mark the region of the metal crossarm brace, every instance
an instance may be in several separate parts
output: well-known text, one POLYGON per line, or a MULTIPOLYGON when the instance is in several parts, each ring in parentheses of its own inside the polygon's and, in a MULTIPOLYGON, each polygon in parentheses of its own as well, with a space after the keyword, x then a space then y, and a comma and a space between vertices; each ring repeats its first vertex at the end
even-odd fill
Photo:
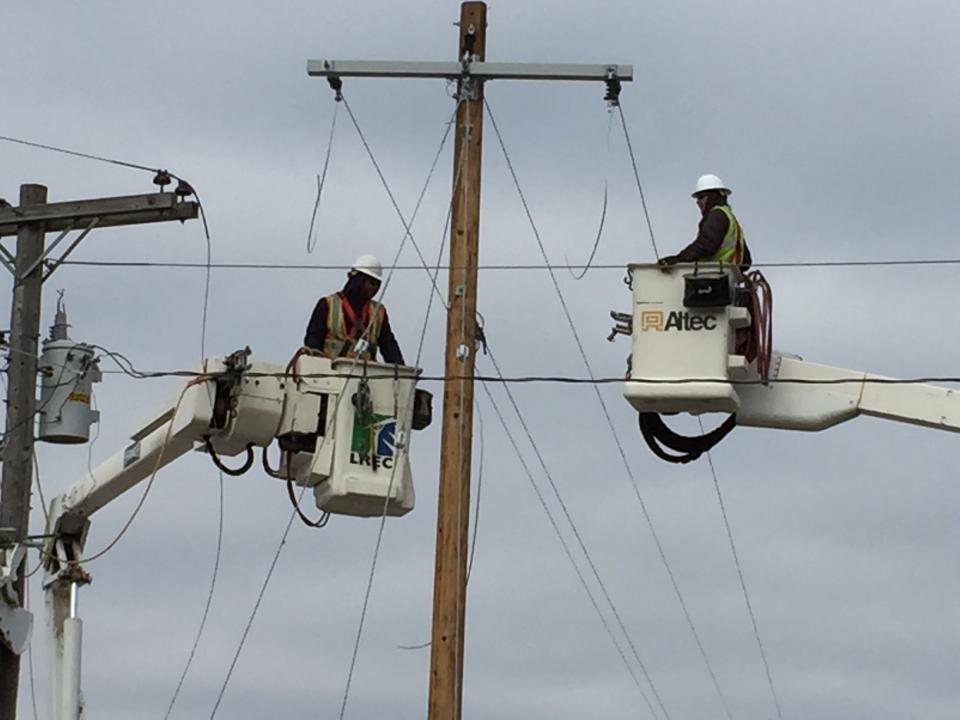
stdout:
POLYGON ((16 276, 15 259, 13 255, 0 243, 0 261, 10 272, 14 276, 16 276))
POLYGON ((101 218, 95 217, 89 221, 87 226, 69 246, 64 252, 59 259, 48 262, 48 268, 42 278, 45 282, 55 270, 60 266, 92 229, 98 226, 101 218))
POLYGON ((183 221, 197 218, 199 214, 198 202, 183 200, 174 193, 161 192, 147 194, 23 206, 0 209, 0 237, 16 235, 24 224, 43 223, 46 232, 63 231, 81 221, 99 218, 98 227, 106 227, 167 221, 183 221))
POLYGON ((509 79, 520 80, 606 81, 614 77, 622 82, 633 80, 633 66, 618 64, 551 64, 529 63, 471 62, 465 66, 457 62, 361 61, 309 60, 307 64, 308 75, 322 77, 432 78, 455 79, 468 75, 479 80, 509 79))

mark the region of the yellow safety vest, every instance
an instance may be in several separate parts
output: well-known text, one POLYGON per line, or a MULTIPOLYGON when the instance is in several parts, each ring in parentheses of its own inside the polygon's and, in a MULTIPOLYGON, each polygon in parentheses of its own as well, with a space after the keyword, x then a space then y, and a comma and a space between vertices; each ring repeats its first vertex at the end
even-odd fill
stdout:
POLYGON ((728 205, 717 205, 710 209, 717 209, 724 213, 729 221, 727 230, 720 248, 711 256, 705 259, 711 261, 729 263, 740 265, 744 258, 745 238, 741 227, 728 205))
POLYGON ((321 355, 332 358, 355 357, 365 360, 375 360, 379 335, 385 319, 385 310, 381 304, 373 301, 366 303, 358 318, 356 312, 341 292, 325 297, 327 304, 327 328, 321 355), (366 341, 365 349, 358 353, 355 349, 361 339, 366 341), (347 325, 349 319, 349 331, 347 325))

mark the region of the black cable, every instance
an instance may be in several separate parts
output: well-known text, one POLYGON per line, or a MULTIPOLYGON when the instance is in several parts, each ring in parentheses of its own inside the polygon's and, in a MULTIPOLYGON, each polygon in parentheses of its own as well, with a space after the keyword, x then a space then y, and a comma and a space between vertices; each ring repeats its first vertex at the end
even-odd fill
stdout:
POLYGON ((649 448, 660 458, 668 462, 682 464, 694 461, 721 441, 736 425, 736 415, 732 414, 719 426, 709 433, 703 431, 702 419, 700 422, 702 435, 698 436, 688 436, 680 435, 670 429, 657 412, 639 412, 638 417, 641 432, 649 448), (672 455, 663 450, 662 445, 680 454, 672 455))
POLYGON ((322 512, 320 518, 315 521, 309 519, 301 509, 293 488, 293 482, 290 478, 286 478, 286 485, 289 499, 301 521, 308 527, 317 528, 322 528, 326 526, 330 517, 330 512, 322 512))
MULTIPOLYGON (((860 268, 959 265, 960 258, 930 258, 924 259, 845 261, 777 261, 753 263, 753 268, 860 268)), ((289 270, 312 271, 320 270, 345 271, 352 269, 350 265, 339 264, 265 263, 211 263, 210 267, 218 269, 261 270, 289 270)), ((96 267, 125 267, 178 269, 205 268, 207 264, 201 263, 154 261, 122 261, 66 260, 59 264, 66 265, 96 267)), ((487 271, 547 271, 551 268, 572 270, 583 269, 582 264, 507 264, 479 264, 476 269, 487 271)), ((591 264, 593 270, 625 271, 627 265, 623 263, 591 264)), ((399 271, 423 271, 423 265, 396 265, 391 269, 399 271)), ((440 270, 463 269, 447 265, 440 265, 440 270)))
POLYGON ((236 477, 241 476, 247 472, 253 466, 254 458, 253 443, 247 444, 245 449, 246 453, 246 460, 239 468, 229 468, 222 463, 217 453, 212 444, 210 437, 204 437, 206 449, 216 467, 221 471, 230 476, 236 477))

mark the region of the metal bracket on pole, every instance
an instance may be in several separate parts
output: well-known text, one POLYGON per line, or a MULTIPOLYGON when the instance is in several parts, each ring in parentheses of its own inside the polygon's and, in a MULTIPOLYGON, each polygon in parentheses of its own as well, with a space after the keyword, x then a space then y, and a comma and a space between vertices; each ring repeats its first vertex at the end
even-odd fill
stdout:
POLYGON ((51 261, 47 264, 47 269, 43 276, 43 281, 46 281, 50 276, 66 259, 86 236, 93 229, 99 224, 101 218, 95 217, 90 222, 84 230, 80 234, 69 246, 59 259, 51 261))
POLYGON ((16 278, 15 260, 14 256, 0 243, 0 261, 10 272, 16 278))

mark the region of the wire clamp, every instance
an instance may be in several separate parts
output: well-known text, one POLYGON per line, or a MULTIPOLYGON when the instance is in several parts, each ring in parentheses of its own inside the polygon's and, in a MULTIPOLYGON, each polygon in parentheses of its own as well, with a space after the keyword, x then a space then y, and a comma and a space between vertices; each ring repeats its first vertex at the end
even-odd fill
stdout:
MULTIPOLYGON (((333 91, 335 92, 335 102, 340 102, 343 100, 342 89, 343 85, 341 77, 337 75, 329 75, 327 78, 328 83, 333 91)), ((331 66, 329 61, 324 61, 324 69, 329 70, 331 66)))
POLYGON ((615 66, 610 66, 607 70, 607 75, 605 80, 606 88, 606 92, 604 98, 610 108, 619 107, 619 98, 622 87, 622 85, 617 75, 617 70, 615 66))

